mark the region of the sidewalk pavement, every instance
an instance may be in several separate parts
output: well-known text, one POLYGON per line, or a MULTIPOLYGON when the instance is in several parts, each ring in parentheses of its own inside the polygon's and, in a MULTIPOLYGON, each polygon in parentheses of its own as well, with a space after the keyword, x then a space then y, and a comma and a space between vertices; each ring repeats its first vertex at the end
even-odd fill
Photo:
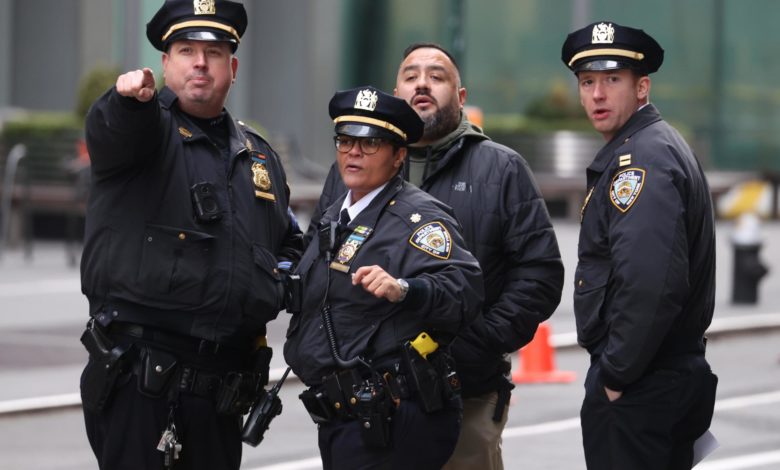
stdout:
MULTIPOLYGON (((78 339, 86 320, 87 302, 81 294, 78 270, 67 266, 67 253, 63 244, 38 242, 33 246, 32 259, 25 259, 21 250, 5 251, 0 259, 0 384, 0 415, 66 407, 79 406, 78 381, 87 355, 78 339)), ((715 318, 707 334, 711 336, 780 327, 780 221, 762 225, 763 245, 760 258, 771 270, 760 285, 758 302, 754 305, 735 305, 730 302, 733 263, 730 239, 734 224, 720 221, 717 226, 717 285, 715 318)), ((555 221, 555 228, 566 270, 566 280, 561 305, 548 322, 552 333, 550 341, 555 348, 577 348, 572 302, 573 275, 576 264, 576 249, 579 226, 568 221, 555 221)), ((269 344, 274 348, 271 381, 279 380, 285 368, 281 350, 289 317, 283 312, 269 327, 269 344)))

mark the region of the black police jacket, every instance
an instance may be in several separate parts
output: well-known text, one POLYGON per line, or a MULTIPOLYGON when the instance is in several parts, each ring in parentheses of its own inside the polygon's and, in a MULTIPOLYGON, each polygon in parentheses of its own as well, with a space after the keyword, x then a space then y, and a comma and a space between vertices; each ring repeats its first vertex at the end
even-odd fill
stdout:
MULTIPOLYGON (((450 206, 461 225, 466 245, 479 262, 484 275, 485 299, 482 312, 451 346, 462 382, 464 397, 476 396, 508 386, 505 374, 511 369, 507 355, 526 344, 533 338, 539 323, 550 317, 560 302, 564 271, 557 242, 545 203, 527 163, 513 150, 489 140, 483 135, 470 134, 455 138, 435 167, 430 169, 421 189, 450 206)), ((344 188, 338 172, 332 167, 307 237, 322 212, 344 188)))
MULTIPOLYGON (((328 239, 313 238, 301 260, 299 270, 303 280, 304 294, 301 313, 292 316, 284 349, 285 359, 295 373, 309 386, 318 384, 324 375, 339 369, 333 358, 321 315, 321 308, 325 304, 330 306, 334 334, 340 358, 347 360, 357 356, 384 364, 400 361, 400 344, 425 331, 444 347, 475 318, 483 300, 483 281, 478 263, 464 247, 457 223, 443 204, 396 176, 383 190, 349 225, 332 250, 337 270, 327 261, 328 239), (351 275, 359 266, 379 265, 392 276, 405 279, 411 284, 406 299, 398 304, 374 297, 360 286, 352 286, 351 275), (366 239, 355 248, 355 234, 365 233, 364 228, 371 230, 366 239)), ((332 220, 336 220, 344 198, 344 193, 326 211, 322 219, 325 226, 332 220)))
POLYGON ((621 390, 638 379, 650 369, 677 355, 704 353, 703 335, 712 318, 714 306, 715 240, 713 207, 706 178, 692 151, 676 130, 663 121, 656 108, 649 104, 634 114, 617 134, 597 155, 587 170, 588 195, 582 209, 582 222, 579 241, 579 261, 575 277, 574 304, 579 343, 600 359, 602 383, 612 389, 621 390))
POLYGON ((167 87, 146 104, 120 95, 113 88, 97 100, 86 117, 86 139, 91 161, 91 186, 86 219, 85 244, 81 266, 82 290, 89 299, 91 315, 108 314, 115 320, 134 322, 214 341, 239 337, 248 338, 263 334, 266 322, 274 318, 282 307, 283 287, 276 269, 278 260, 298 261, 302 247, 302 236, 288 208, 289 191, 279 157, 255 131, 228 116, 230 159, 178 108, 176 95, 167 87), (212 184, 211 192, 221 219, 210 224, 196 221, 191 187, 204 181, 212 184))

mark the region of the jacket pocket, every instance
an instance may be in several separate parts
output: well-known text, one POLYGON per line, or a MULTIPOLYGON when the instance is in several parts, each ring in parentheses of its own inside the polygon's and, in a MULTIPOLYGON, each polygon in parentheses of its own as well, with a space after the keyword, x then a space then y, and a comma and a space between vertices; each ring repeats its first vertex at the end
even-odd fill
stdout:
POLYGON ((609 265, 605 263, 593 264, 584 264, 580 263, 577 267, 575 275, 574 309, 578 332, 581 342, 588 344, 590 339, 596 339, 601 336, 600 332, 607 326, 603 322, 603 309, 611 271, 609 265))
POLYGON ((277 268, 277 259, 267 248, 255 243, 252 248, 253 256, 252 279, 249 295, 250 300, 247 315, 252 318, 264 322, 274 319, 282 307, 282 300, 284 292, 282 281, 277 268))
POLYGON ((147 225, 144 232, 143 246, 138 276, 138 284, 148 293, 165 294, 168 301, 182 305, 197 305, 201 302, 203 293, 207 290, 205 284, 209 276, 212 263, 214 237, 206 233, 159 225, 147 225))

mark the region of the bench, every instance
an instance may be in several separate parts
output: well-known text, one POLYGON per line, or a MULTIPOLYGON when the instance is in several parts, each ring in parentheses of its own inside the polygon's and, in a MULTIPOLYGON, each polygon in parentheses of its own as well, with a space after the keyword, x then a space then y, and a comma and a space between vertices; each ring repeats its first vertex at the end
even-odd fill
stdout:
POLYGON ((32 257, 33 240, 37 238, 56 238, 65 239, 69 265, 76 266, 76 248, 81 238, 88 186, 88 160, 78 140, 69 137, 39 142, 24 142, 25 154, 15 162, 9 162, 10 152, 3 151, 0 155, 0 166, 3 170, 3 199, 0 209, 3 213, 0 238, 0 251, 5 245, 14 246, 22 244, 26 257, 32 257))

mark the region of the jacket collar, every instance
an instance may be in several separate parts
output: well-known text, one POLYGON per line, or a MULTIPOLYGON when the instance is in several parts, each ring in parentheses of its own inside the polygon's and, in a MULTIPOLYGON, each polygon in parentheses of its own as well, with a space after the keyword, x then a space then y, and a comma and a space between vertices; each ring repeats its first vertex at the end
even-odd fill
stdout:
MULTIPOLYGON (((469 140, 476 142, 491 139, 485 135, 481 128, 469 121, 465 113, 462 113, 460 122, 457 128, 447 135, 427 146, 419 147, 409 147, 410 155, 406 158, 411 158, 411 154, 424 155, 427 161, 426 165, 430 166, 423 184, 440 170, 448 165, 450 160, 457 158, 466 141, 469 140)), ((408 169, 405 169, 405 173, 408 173, 408 169)))
POLYGON ((175 102, 178 101, 178 97, 171 89, 166 86, 164 86, 159 93, 159 100, 163 107, 168 108, 168 109, 172 108, 175 102))
MULTIPOLYGON (((350 225, 361 225, 375 228, 378 218, 393 198, 402 190, 405 183, 400 172, 393 176, 389 181, 385 187, 371 202, 368 206, 358 214, 350 225)), ((348 192, 346 190, 326 211, 321 220, 338 220, 341 208, 348 192)))
MULTIPOLYGON (((191 120, 189 115, 178 108, 174 106, 178 100, 178 96, 169 88, 165 85, 159 93, 159 101, 163 107, 170 110, 175 108, 180 116, 184 117, 188 124, 185 132, 180 131, 185 138, 190 141, 207 138, 206 134, 191 120), (185 135, 187 131, 191 134, 189 137, 185 135)), ((247 150, 247 144, 248 140, 245 132, 239 126, 238 127, 228 111, 225 117, 228 124, 230 148, 231 155, 236 155, 247 150)))
POLYGON ((642 129, 662 119, 658 110, 653 104, 648 104, 638 111, 634 113, 624 125, 616 134, 598 153, 591 164, 589 165, 588 169, 599 173, 605 170, 612 160, 614 151, 626 142, 636 133, 642 129))

